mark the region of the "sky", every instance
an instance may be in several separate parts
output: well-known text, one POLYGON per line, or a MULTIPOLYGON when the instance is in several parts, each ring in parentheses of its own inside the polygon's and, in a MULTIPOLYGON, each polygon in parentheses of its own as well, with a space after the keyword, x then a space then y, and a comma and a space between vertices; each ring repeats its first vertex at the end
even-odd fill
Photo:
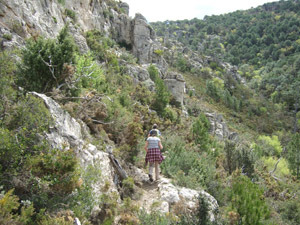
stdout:
POLYGON ((265 3, 279 1, 277 0, 122 0, 123 2, 127 2, 129 5, 129 15, 133 18, 135 15, 135 13, 140 13, 146 18, 148 22, 153 22, 171 20, 176 20, 191 19, 196 18, 203 19, 206 14, 207 16, 214 15, 218 15, 236 11, 237 10, 244 10, 249 9, 252 7, 256 7, 265 3))

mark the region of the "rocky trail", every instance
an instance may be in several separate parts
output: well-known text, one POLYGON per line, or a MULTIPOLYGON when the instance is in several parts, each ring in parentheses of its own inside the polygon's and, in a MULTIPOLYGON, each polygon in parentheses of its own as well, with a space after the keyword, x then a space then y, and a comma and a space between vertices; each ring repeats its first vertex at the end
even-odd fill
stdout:
MULTIPOLYGON (((161 200, 159 192, 159 188, 158 186, 159 182, 151 182, 151 184, 148 180, 148 182, 144 182, 141 188, 142 190, 142 195, 138 202, 137 203, 148 212, 150 212, 154 209, 161 206, 161 200)), ((167 206, 168 208, 168 205, 167 206)))

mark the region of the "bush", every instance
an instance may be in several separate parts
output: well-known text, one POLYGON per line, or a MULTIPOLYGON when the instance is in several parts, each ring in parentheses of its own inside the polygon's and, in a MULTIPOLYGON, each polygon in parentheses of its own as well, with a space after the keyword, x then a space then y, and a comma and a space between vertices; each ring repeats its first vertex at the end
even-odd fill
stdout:
POLYGON ((8 52, 2 51, 0 51, 0 116, 1 120, 0 121, 0 125, 5 125, 9 116, 10 112, 14 110, 12 108, 16 101, 17 93, 17 92, 13 87, 15 79, 15 78, 14 74, 16 69, 15 63, 12 56, 8 52))
POLYGON ((103 61, 107 60, 108 56, 108 49, 113 47, 115 43, 110 39, 104 36, 101 32, 96 30, 91 30, 93 31, 88 31, 86 34, 87 43, 96 56, 98 60, 103 61))
POLYGON ((285 224, 295 225, 300 224, 300 204, 298 199, 294 199, 290 200, 283 202, 282 203, 279 210, 280 210, 280 214, 282 219, 287 223, 285 224))
POLYGON ((218 89, 218 88, 213 81, 207 80, 206 83, 206 93, 216 101, 220 101, 221 97, 221 90, 218 89))
MULTIPOLYGON (((80 175, 82 176, 79 180, 79 184, 81 183, 74 191, 72 194, 72 197, 69 202, 70 208, 79 218, 89 218, 91 214, 92 210, 100 201, 100 199, 95 197, 93 187, 98 184, 100 179, 102 179, 101 175, 101 171, 99 167, 100 163, 101 162, 95 162, 94 164, 98 166, 96 166, 88 165, 86 168, 82 169, 80 175)), ((104 189, 106 190, 100 190, 104 192, 108 190, 104 189)), ((104 187, 107 188, 107 186, 104 187)))
POLYGON ((299 179, 300 177, 300 148, 299 150, 300 142, 300 134, 298 133, 294 133, 296 134, 293 134, 292 138, 287 147, 287 159, 289 163, 289 167, 294 175, 299 179))
POLYGON ((159 78, 160 78, 159 76, 159 72, 157 68, 153 65, 152 64, 147 68, 149 69, 147 69, 151 80, 154 82, 159 78))
MULTIPOLYGON (((277 177, 282 178, 287 177, 290 173, 288 166, 288 163, 283 157, 278 164, 275 173, 277 177)), ((277 164, 278 158, 274 157, 262 157, 264 164, 269 172, 273 170, 275 167, 276 162, 277 164)))
MULTIPOLYGON (((173 178, 178 185, 191 188, 204 187, 209 186, 209 182, 213 181, 214 174, 215 168, 215 163, 213 158, 205 154, 201 154, 192 150, 186 150, 183 144, 184 140, 178 139, 173 143, 165 143, 163 148, 168 149, 167 155, 161 166, 162 172, 167 176, 173 178)), ((174 140, 169 138, 169 141, 174 140)))
POLYGON ((263 136, 259 136, 255 149, 259 156, 273 156, 280 157, 282 151, 282 147, 277 135, 276 137, 275 135, 271 136, 267 136, 261 135, 263 136))
POLYGON ((76 14, 73 10, 67 9, 65 9, 65 14, 69 17, 75 22, 76 20, 76 14))
POLYGON ((232 210, 237 212, 240 218, 240 223, 247 225, 258 225, 263 224, 261 220, 266 219, 269 217, 269 210, 263 198, 263 190, 259 188, 256 184, 252 183, 248 177, 244 176, 238 176, 234 178, 232 185, 232 189, 230 197, 232 210))
POLYGON ((165 108, 165 109, 163 113, 163 117, 166 119, 169 119, 172 123, 176 122, 178 118, 176 111, 169 107, 165 108))
POLYGON ((140 223, 142 225, 170 225, 175 223, 175 218, 170 218, 165 215, 158 213, 160 212, 154 211, 153 211, 149 214, 145 211, 141 210, 138 214, 138 219, 139 217, 140 223))
POLYGON ((176 69, 177 67, 179 71, 184 73, 185 72, 189 72, 191 70, 191 66, 187 59, 184 56, 180 55, 176 60, 175 65, 176 69))
POLYGON ((152 104, 152 108, 157 111, 157 112, 159 115, 163 115, 165 109, 169 102, 170 96, 170 94, 162 79, 158 78, 155 81, 155 86, 156 92, 154 96, 154 100, 152 104))
POLYGON ((72 78, 74 85, 73 87, 70 91, 78 94, 72 94, 72 96, 79 96, 82 90, 83 89, 87 89, 91 90, 92 89, 97 90, 97 92, 103 92, 105 88, 105 84, 106 80, 102 69, 97 63, 92 56, 90 52, 89 53, 82 55, 76 55, 75 60, 76 64, 75 67, 75 71, 74 78, 72 78))
POLYGON ((210 123, 209 121, 203 113, 200 113, 199 116, 192 126, 192 133, 194 142, 196 145, 200 145, 201 149, 204 150, 208 150, 208 148, 210 141, 209 135, 210 123))
POLYGON ((34 215, 34 210, 33 206, 30 202, 21 206, 19 202, 19 198, 15 195, 13 195, 13 189, 5 193, 3 191, 0 195, 0 224, 6 224, 25 225, 29 224, 27 225, 33 224, 32 216, 34 215), (19 210, 19 215, 18 213, 19 210))
POLYGON ((224 149, 225 155, 225 168, 229 173, 230 174, 237 169, 242 169, 243 174, 247 175, 248 177, 252 177, 254 173, 254 165, 255 159, 254 155, 250 149, 246 146, 239 146, 239 148, 236 148, 236 143, 231 141, 226 140, 224 149))
POLYGON ((3 33, 3 38, 10 41, 12 40, 12 34, 6 34, 8 33, 4 34, 3 33))
POLYGON ((18 103, 8 112, 10 116, 7 120, 6 128, 4 127, 0 128, 0 169, 3 173, 5 172, 7 176, 5 180, 16 171, 22 171, 25 158, 35 154, 44 148, 38 137, 38 133, 41 133, 47 130, 52 121, 52 119, 42 100, 29 95, 23 99, 20 99, 18 103))
POLYGON ((18 84, 24 87, 28 90, 32 91, 36 91, 41 93, 51 91, 53 87, 59 87, 68 77, 72 75, 67 73, 66 66, 70 65, 74 62, 76 49, 77 49, 73 40, 69 34, 66 27, 62 29, 56 40, 52 39, 45 39, 40 37, 36 40, 32 39, 28 40, 24 49, 22 53, 22 63, 19 68, 19 75, 18 84))
POLYGON ((28 159, 26 165, 25 169, 29 178, 26 182, 24 189, 28 188, 31 190, 26 194, 26 198, 31 200, 34 204, 37 209, 47 208, 49 211, 56 209, 58 204, 64 203, 65 204, 69 202, 71 197, 70 195, 75 189, 78 185, 79 177, 79 166, 77 158, 72 150, 64 151, 54 149, 48 151, 46 150, 28 159))

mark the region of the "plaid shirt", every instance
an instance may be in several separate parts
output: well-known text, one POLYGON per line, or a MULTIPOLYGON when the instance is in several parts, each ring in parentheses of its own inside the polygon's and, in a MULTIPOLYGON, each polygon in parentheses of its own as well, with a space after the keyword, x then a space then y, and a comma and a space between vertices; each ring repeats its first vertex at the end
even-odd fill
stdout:
POLYGON ((152 149, 148 149, 145 160, 147 164, 149 161, 150 163, 157 162, 161 163, 164 159, 159 148, 150 148, 152 149))

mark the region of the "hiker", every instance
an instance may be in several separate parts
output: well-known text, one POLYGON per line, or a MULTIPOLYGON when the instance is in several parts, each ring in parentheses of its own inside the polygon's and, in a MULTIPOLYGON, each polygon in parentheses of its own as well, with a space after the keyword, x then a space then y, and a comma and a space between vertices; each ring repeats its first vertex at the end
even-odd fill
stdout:
POLYGON ((153 180, 153 176, 152 176, 154 165, 155 167, 155 177, 157 181, 159 178, 159 165, 164 159, 161 153, 161 151, 163 148, 160 138, 157 137, 157 133, 159 133, 155 130, 151 130, 150 133, 150 137, 147 138, 145 146, 146 154, 145 160, 146 164, 149 162, 149 179, 151 183, 153 180))
POLYGON ((158 128, 157 124, 153 124, 152 128, 150 131, 149 130, 148 137, 150 137, 150 133, 152 130, 156 130, 157 132, 157 136, 160 137, 161 135, 161 133, 158 129, 158 128))

